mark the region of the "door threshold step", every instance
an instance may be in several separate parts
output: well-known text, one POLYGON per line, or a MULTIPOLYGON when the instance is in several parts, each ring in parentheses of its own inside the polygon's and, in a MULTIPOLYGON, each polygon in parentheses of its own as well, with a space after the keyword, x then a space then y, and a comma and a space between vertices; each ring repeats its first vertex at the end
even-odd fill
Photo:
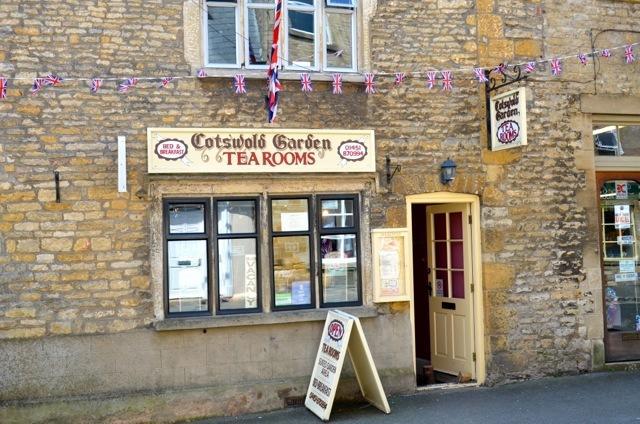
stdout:
POLYGON ((461 388, 474 387, 479 387, 480 385, 476 382, 471 382, 467 383, 446 383, 429 385, 421 386, 416 387, 416 391, 424 391, 441 390, 445 390, 461 388))

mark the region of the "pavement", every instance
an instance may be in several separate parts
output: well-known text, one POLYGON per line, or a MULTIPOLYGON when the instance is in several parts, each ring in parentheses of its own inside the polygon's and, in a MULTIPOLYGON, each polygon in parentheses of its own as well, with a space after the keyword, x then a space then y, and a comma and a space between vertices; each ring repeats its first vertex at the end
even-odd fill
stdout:
MULTIPOLYGON (((617 371, 538 379, 490 387, 472 387, 428 390, 409 395, 389 397, 391 412, 388 416, 369 404, 355 404, 334 406, 330 422, 335 423, 371 424, 382 423, 434 423, 438 424, 493 423, 543 424, 552 423, 566 423, 587 424, 591 423, 624 424, 629 423, 640 424, 640 372, 627 372, 617 371)), ((205 424, 276 423, 280 424, 299 423, 322 423, 319 419, 303 406, 268 413, 203 420, 196 423, 205 424)))

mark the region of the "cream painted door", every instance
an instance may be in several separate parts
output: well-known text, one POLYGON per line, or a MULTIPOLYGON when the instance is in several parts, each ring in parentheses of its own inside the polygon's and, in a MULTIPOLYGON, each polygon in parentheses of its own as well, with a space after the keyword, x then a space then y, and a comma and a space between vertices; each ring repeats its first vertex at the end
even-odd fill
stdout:
POLYGON ((431 355, 431 360, 434 370, 456 375, 460 372, 469 373, 475 380, 475 365, 473 359, 474 348, 472 278, 469 208, 468 204, 445 204, 447 205, 428 206, 427 211, 427 232, 428 242, 427 246, 430 290, 429 295, 429 316, 431 355))

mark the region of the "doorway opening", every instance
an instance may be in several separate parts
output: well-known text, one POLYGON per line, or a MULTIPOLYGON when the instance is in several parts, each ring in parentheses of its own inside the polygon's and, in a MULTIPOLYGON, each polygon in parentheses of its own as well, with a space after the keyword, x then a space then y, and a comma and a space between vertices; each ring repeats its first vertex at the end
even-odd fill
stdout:
POLYGON ((481 297, 478 292, 481 288, 480 278, 479 225, 472 225, 479 214, 479 203, 476 196, 447 193, 435 193, 431 195, 410 196, 407 202, 413 253, 413 299, 414 337, 417 387, 441 384, 484 382, 484 369, 483 338, 481 297))

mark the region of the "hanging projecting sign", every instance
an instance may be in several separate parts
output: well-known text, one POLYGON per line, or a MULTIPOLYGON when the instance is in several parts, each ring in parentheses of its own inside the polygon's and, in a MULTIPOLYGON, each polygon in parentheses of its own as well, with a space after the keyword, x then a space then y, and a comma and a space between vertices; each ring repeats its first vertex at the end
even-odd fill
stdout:
POLYGON ((491 150, 500 150, 527 145, 526 95, 525 88, 519 88, 490 98, 491 140, 491 150))
POLYGON ((148 173, 314 173, 375 172, 375 146, 374 131, 367 130, 267 129, 209 129, 197 128, 175 129, 148 128, 148 173))
POLYGON ((390 413, 390 409, 374 363, 366 341, 362 327, 358 318, 337 310, 333 310, 328 312, 305 401, 305 406, 320 418, 325 421, 329 419, 340 376, 347 352, 352 363, 358 383, 364 398, 376 407, 386 413, 390 413))

